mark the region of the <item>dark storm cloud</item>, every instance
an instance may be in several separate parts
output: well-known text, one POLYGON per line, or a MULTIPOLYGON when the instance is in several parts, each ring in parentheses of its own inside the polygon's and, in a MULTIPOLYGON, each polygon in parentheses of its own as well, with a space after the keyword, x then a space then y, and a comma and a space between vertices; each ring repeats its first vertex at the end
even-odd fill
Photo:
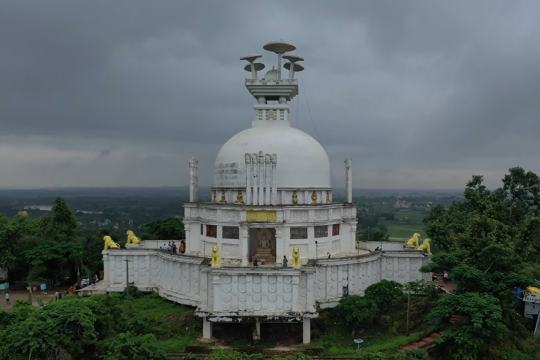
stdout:
MULTIPOLYGON (((203 183, 210 184, 214 154, 228 137, 250 125, 252 101, 243 86, 244 74, 239 56, 262 51, 261 44, 276 39, 292 41, 305 58, 306 71, 300 75, 300 95, 292 106, 293 124, 316 136, 326 147, 333 162, 334 180, 338 188, 343 180, 342 160, 350 155, 354 159, 355 187, 410 187, 459 188, 474 173, 484 173, 494 185, 507 168, 518 164, 540 173, 538 137, 540 133, 540 25, 536 20, 540 7, 538 2, 325 1, 263 2, 244 1, 5 1, 0 4, 0 93, 0 187, 143 185, 178 185, 187 183, 185 168, 188 157, 199 157, 203 183)), ((275 59, 264 53, 267 66, 275 59)))

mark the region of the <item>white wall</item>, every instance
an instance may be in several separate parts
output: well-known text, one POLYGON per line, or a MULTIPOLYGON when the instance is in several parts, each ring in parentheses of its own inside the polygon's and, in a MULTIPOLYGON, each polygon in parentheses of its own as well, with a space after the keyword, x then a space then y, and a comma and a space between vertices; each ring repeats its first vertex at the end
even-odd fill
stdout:
POLYGON ((429 278, 429 274, 422 274, 418 270, 429 258, 417 252, 386 252, 346 258, 319 259, 314 266, 304 266, 299 269, 236 267, 211 268, 203 263, 204 259, 199 257, 180 255, 172 255, 155 250, 143 249, 120 249, 103 252, 105 279, 108 291, 122 291, 126 285, 126 261, 128 259, 129 281, 143 290, 156 291, 162 296, 176 302, 199 307, 197 312, 203 316, 281 316, 315 313, 317 303, 324 307, 335 305, 342 295, 343 286, 349 286, 349 294, 362 294, 367 287, 383 279, 393 280, 402 283, 429 278))
MULTIPOLYGON (((385 251, 401 251, 405 249, 403 247, 404 243, 403 241, 359 241, 358 244, 359 248, 364 250, 375 251, 376 248, 381 247, 385 251)), ((415 250, 410 250, 413 251, 415 250)))

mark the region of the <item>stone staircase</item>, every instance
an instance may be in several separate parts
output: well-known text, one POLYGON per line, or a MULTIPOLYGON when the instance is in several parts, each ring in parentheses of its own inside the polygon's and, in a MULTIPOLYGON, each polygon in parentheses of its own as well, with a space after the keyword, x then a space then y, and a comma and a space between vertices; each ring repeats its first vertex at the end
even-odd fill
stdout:
POLYGON ((413 350, 418 349, 426 348, 434 345, 436 340, 441 336, 441 332, 434 332, 419 340, 401 347, 399 350, 401 352, 405 352, 413 350))

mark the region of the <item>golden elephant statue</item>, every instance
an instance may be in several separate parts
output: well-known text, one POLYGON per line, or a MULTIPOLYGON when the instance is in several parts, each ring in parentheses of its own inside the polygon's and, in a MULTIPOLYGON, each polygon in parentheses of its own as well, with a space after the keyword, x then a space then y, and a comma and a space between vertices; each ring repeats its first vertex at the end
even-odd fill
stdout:
POLYGON ((114 241, 113 240, 110 235, 106 235, 103 237, 104 245, 104 249, 102 250, 114 249, 118 249, 120 248, 119 244, 114 241))

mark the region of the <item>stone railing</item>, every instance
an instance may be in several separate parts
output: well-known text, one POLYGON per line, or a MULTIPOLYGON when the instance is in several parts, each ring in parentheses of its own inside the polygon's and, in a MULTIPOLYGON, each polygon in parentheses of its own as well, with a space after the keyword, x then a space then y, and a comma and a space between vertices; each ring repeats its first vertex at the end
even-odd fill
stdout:
POLYGON ((273 267, 232 267, 210 268, 203 257, 169 254, 163 251, 141 248, 103 251, 106 287, 107 291, 122 291, 128 282, 146 291, 157 291, 162 296, 179 303, 198 307, 197 312, 200 316, 229 317, 249 316, 286 317, 316 316, 317 307, 332 307, 346 294, 362 294, 367 287, 383 279, 392 280, 403 283, 430 277, 417 271, 429 259, 417 251, 374 252, 366 255, 343 258, 320 259, 298 269, 273 267))

